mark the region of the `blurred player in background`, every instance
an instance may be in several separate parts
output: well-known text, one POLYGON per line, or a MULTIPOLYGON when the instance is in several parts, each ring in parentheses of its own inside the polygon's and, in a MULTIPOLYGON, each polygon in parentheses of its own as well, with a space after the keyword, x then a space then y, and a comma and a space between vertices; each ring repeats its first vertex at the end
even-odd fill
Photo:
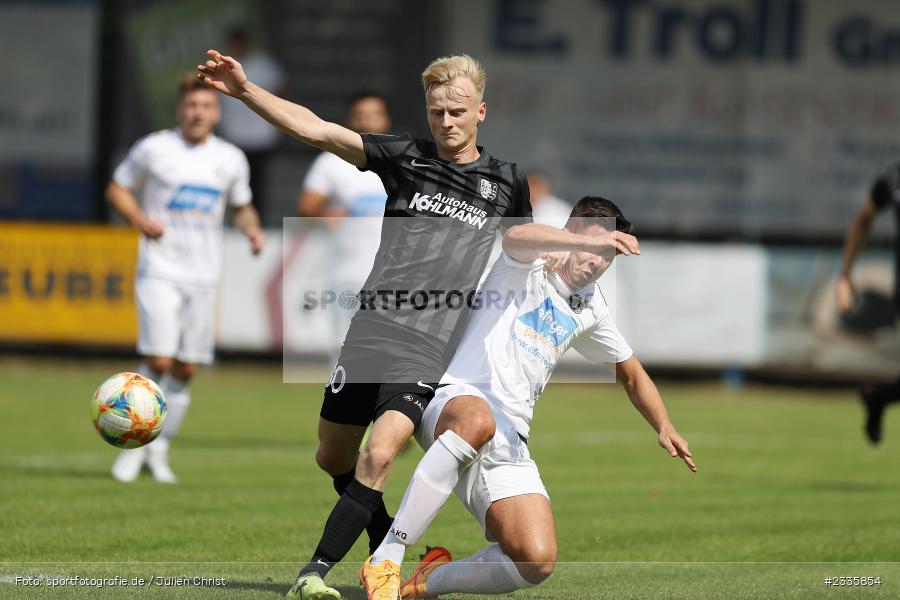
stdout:
MULTIPOLYGON (((836 288, 836 298, 839 310, 844 313, 853 309, 856 301, 856 295, 851 276, 855 258, 865 242, 867 235, 875 216, 884 208, 892 206, 898 221, 895 244, 895 284, 894 301, 896 314, 900 316, 900 165, 897 165, 875 181, 865 203, 855 217, 848 231, 844 246, 842 265, 836 288)), ((865 432, 869 440, 874 444, 880 443, 882 435, 883 412, 887 406, 900 400, 900 376, 898 379, 892 382, 872 383, 864 385, 861 391, 862 398, 866 411, 865 432)))
POLYGON ((536 585, 552 574, 556 559, 556 534, 549 498, 527 446, 534 407, 561 356, 571 348, 598 364, 614 365, 632 403, 658 434, 658 443, 673 457, 680 456, 692 471, 697 471, 686 441, 675 430, 658 390, 616 327, 596 281, 608 268, 617 254, 639 254, 638 241, 630 234, 631 225, 613 203, 598 197, 585 197, 576 204, 564 230, 534 223, 511 228, 503 238, 503 252, 480 289, 484 302, 472 317, 432 403, 427 408, 417 437, 427 451, 417 467, 387 537, 366 564, 382 566, 391 575, 365 585, 379 590, 374 599, 429 598, 452 593, 501 594, 536 585), (499 542, 455 563, 445 548, 429 549, 413 576, 400 587, 400 569, 407 546, 416 543, 454 489, 470 513, 478 520, 489 541, 499 542), (548 273, 543 257, 548 252, 565 254, 557 270, 548 273))
MULTIPOLYGON (((328 265, 328 284, 330 289, 339 295, 346 291, 356 294, 361 288, 370 271, 380 242, 381 222, 387 198, 381 179, 373 171, 362 171, 330 152, 322 152, 313 163, 305 178, 302 191, 298 199, 298 214, 302 217, 324 218, 332 230, 332 253, 328 265)), ((348 128, 358 133, 384 134, 390 129, 391 123, 386 100, 382 95, 369 91, 362 91, 352 95, 348 100, 346 122, 348 128)), ((338 345, 343 341, 354 311, 333 304, 330 311, 334 339, 338 345)))
POLYGON ((237 60, 210 49, 206 65, 198 65, 199 77, 213 88, 243 100, 254 111, 303 142, 333 153, 357 167, 371 170, 380 177, 388 194, 381 243, 364 289, 374 297, 376 292, 392 297, 390 307, 356 312, 331 378, 326 387, 319 423, 318 465, 332 476, 335 489, 342 494, 325 524, 323 535, 307 566, 303 567, 287 596, 307 600, 340 599, 340 592, 324 584, 324 575, 345 556, 364 529, 368 531, 371 548, 385 536, 392 522, 383 503, 383 489, 393 461, 417 427, 449 360, 458 325, 464 322, 466 311, 452 305, 449 295, 473 293, 490 255, 502 217, 531 218, 527 180, 515 164, 495 159, 477 145, 477 127, 486 118, 487 106, 483 99, 486 77, 481 65, 466 55, 435 59, 421 75, 432 140, 400 136, 362 134, 323 120, 304 107, 278 98, 248 80, 237 60), (424 311, 403 294, 412 290, 434 292, 424 311), (360 453, 360 441, 369 424, 375 422, 370 435, 360 453))
POLYGON ((169 409, 166 424, 159 438, 146 447, 122 451, 112 467, 112 476, 122 482, 134 481, 145 464, 158 482, 175 483, 176 479, 167 459, 169 445, 181 426, 190 403, 190 381, 199 364, 211 364, 213 357, 216 292, 221 270, 223 221, 226 205, 234 207, 234 224, 248 237, 253 254, 260 252, 266 240, 251 202, 248 165, 244 154, 236 147, 212 134, 220 117, 219 96, 190 74, 180 82, 177 112, 178 127, 153 133, 139 140, 117 168, 106 190, 106 199, 116 212, 141 232, 135 290, 139 324, 138 353, 143 357, 137 371, 160 383, 169 409))
MULTIPOLYGON (((265 217, 265 206, 271 205, 270 200, 266 197, 268 168, 269 161, 283 134, 275 127, 258 117, 242 103, 230 97, 224 97, 222 101, 222 118, 219 128, 221 135, 242 149, 245 153, 249 164, 251 188, 253 193, 253 202, 265 217)), ((240 60, 246 73, 256 83, 278 95, 284 94, 286 77, 277 60, 264 50, 252 45, 248 32, 243 27, 235 27, 228 34, 226 44, 229 53, 240 60)))
POLYGON ((534 169, 529 169, 527 177, 530 191, 534 222, 560 228, 564 227, 569 217, 572 207, 553 193, 549 177, 544 172, 534 169))

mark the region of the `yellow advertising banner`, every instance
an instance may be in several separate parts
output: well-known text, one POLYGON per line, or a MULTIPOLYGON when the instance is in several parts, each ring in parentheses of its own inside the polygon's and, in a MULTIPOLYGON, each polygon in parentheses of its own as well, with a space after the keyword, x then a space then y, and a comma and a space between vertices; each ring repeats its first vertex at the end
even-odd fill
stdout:
POLYGON ((137 325, 134 301, 134 283, 138 238, 137 232, 129 228, 95 225, 46 224, 11 222, 0 222, 0 340, 9 341, 130 345, 136 342, 137 325))

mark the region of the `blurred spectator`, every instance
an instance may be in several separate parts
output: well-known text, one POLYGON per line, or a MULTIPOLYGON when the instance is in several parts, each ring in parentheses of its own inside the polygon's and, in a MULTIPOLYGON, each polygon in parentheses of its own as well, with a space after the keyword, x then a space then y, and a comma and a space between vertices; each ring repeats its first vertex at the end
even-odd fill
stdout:
POLYGON ((572 209, 570 205, 553 194, 549 179, 545 173, 539 170, 529 171, 527 179, 530 191, 533 216, 535 222, 561 228, 565 225, 572 209))
MULTIPOLYGON (((851 275, 855 258, 864 243, 873 220, 879 211, 892 205, 899 219, 900 216, 900 172, 900 163, 875 181, 866 202, 856 215, 848 231, 844 246, 842 265, 836 288, 836 298, 839 310, 843 313, 851 311, 857 303, 857 296, 852 282, 851 275)), ((900 378, 893 382, 865 384, 861 391, 862 398, 866 411, 865 431, 868 438, 875 445, 881 440, 883 415, 886 406, 900 400, 900 378)), ((894 309, 896 314, 900 316, 900 226, 898 226, 896 241, 894 309)))
MULTIPOLYGON (((324 217, 332 227, 333 260, 329 262, 329 288, 340 296, 344 292, 355 294, 360 290, 371 269, 380 241, 381 223, 387 196, 380 178, 373 171, 362 171, 330 152, 323 152, 314 161, 304 180, 303 189, 298 199, 298 214, 302 217, 324 217)), ((352 95, 347 102, 346 125, 358 133, 385 133, 390 129, 391 122, 385 98, 378 93, 363 91, 352 95)), ((332 324, 336 351, 346 333, 354 311, 338 305, 332 305, 332 324)))
MULTIPOLYGON (((281 135, 278 129, 259 117, 241 102, 225 95, 222 99, 222 119, 219 129, 223 136, 244 150, 250 166, 250 182, 255 204, 260 213, 265 213, 265 206, 271 202, 265 195, 266 189, 267 163, 273 151, 278 145, 281 135)), ((285 75, 283 70, 276 60, 261 48, 251 46, 248 34, 243 28, 238 27, 231 30, 227 39, 227 52, 241 63, 247 76, 254 82, 280 96, 284 94, 285 75)))

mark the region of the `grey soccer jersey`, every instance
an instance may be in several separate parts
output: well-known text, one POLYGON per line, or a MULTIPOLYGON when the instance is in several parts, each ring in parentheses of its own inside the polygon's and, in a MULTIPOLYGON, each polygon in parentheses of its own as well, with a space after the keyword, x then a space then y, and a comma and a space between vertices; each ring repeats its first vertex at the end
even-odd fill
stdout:
POLYGON ((506 219, 530 220, 531 211, 527 181, 515 164, 498 160, 480 149, 481 155, 476 161, 465 164, 454 164, 438 158, 434 142, 403 136, 365 134, 363 138, 368 169, 376 173, 383 181, 387 194, 380 246, 371 272, 359 294, 360 305, 343 346, 365 347, 378 352, 398 352, 401 358, 408 353, 428 354, 434 358, 435 371, 440 371, 446 363, 447 347, 468 312, 467 308, 489 257, 498 229, 512 225, 506 219))

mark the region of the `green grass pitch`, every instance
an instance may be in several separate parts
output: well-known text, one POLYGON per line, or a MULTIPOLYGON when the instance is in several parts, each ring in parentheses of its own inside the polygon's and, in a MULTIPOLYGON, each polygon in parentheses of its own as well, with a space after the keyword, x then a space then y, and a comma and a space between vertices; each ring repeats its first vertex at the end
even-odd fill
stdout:
MULTIPOLYGON (((662 383, 660 387, 681 433, 689 439, 701 472, 693 476, 679 461, 667 458, 618 385, 551 386, 538 405, 530 446, 552 497, 560 548, 558 571, 543 585, 514 594, 521 599, 742 598, 900 598, 900 407, 888 412, 884 445, 872 449, 861 436, 862 409, 851 392, 752 387, 732 392, 713 384, 662 383), (880 577, 880 586, 825 586, 825 577, 880 577)), ((128 362, 20 360, 0 360, 0 598, 59 598, 272 599, 281 597, 315 545, 335 497, 329 480, 313 463, 321 385, 282 385, 279 366, 226 365, 200 372, 193 388, 194 403, 181 436, 173 445, 171 461, 181 483, 162 487, 145 475, 135 484, 118 484, 107 475, 116 451, 99 438, 90 424, 88 402, 94 387, 110 373, 134 367, 128 362), (144 586, 93 587, 16 584, 16 577, 143 578, 144 586), (224 579, 226 585, 161 585, 156 577, 224 579)), ((460 558, 485 545, 478 526, 452 497, 422 542, 447 546, 460 558)), ((364 599, 355 574, 366 552, 363 538, 329 578, 348 599, 364 599)), ((388 508, 395 509, 421 451, 414 447, 398 459, 385 494, 388 508)), ((411 569, 421 548, 412 548, 405 569, 411 569)))

